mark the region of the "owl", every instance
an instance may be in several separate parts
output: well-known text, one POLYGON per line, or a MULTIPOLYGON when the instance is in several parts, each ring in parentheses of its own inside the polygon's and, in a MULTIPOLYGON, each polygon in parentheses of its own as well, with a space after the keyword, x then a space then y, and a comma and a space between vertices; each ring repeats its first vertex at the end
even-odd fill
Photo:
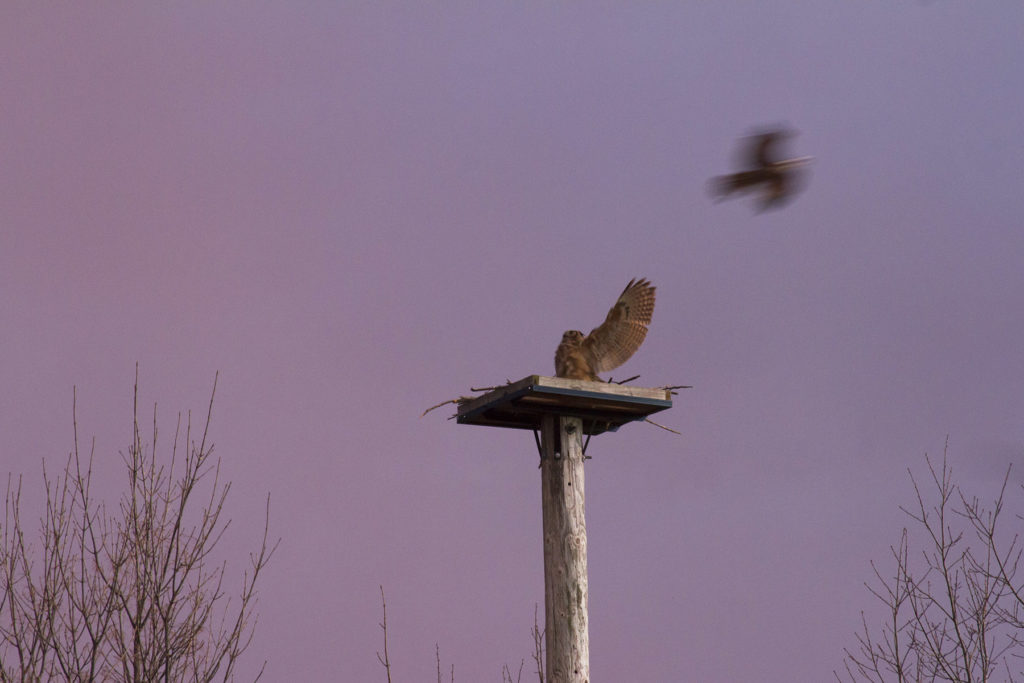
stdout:
POLYGON ((645 339, 647 327, 651 321, 655 302, 655 288, 645 279, 633 279, 625 288, 603 323, 586 335, 575 329, 564 333, 555 355, 555 369, 557 377, 597 381, 601 381, 597 373, 614 369, 630 358, 645 339))
POLYGON ((783 141, 795 135, 793 131, 780 129, 762 133, 749 138, 743 150, 747 169, 733 174, 711 178, 709 191, 718 199, 724 199, 736 192, 759 191, 758 211, 782 206, 795 195, 803 179, 802 167, 811 161, 810 157, 780 159, 779 148, 783 141))

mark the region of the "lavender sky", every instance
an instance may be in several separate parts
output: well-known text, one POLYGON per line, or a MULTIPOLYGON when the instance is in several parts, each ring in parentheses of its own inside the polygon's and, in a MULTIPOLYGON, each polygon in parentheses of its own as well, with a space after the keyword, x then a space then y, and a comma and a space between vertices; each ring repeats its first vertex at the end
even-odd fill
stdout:
POLYGON ((502 665, 530 657, 534 605, 543 601, 539 471, 530 433, 459 426, 424 408, 478 386, 553 372, 552 356, 564 329, 595 327, 630 277, 647 276, 659 287, 653 325, 644 346, 615 376, 641 375, 638 385, 692 384, 659 419, 682 437, 639 423, 592 441, 587 472, 592 673, 600 681, 812 681, 829 679, 859 626, 861 609, 880 618, 862 584, 898 539, 912 491, 905 468, 922 469, 924 453, 941 454, 946 435, 959 482, 992 496, 1007 465, 1024 455, 1024 142, 1024 4, 1014 1, 491 3, 4 4, 0 13, 0 463, 39 495, 42 458, 59 463, 72 448, 72 387, 77 385, 79 433, 95 439, 98 468, 110 501, 118 496, 120 458, 130 439, 131 386, 138 361, 143 405, 158 404, 167 444, 178 410, 203 411, 219 370, 212 436, 232 489, 226 555, 241 560, 258 541, 264 497, 272 495, 272 533, 284 539, 261 588, 261 621, 245 671, 268 659, 266 680, 382 681, 379 583, 386 589, 394 680, 435 680, 435 642, 459 681, 498 681, 502 665), (746 199, 714 204, 705 193, 708 177, 731 170, 735 141, 755 127, 777 123, 799 129, 790 151, 816 158, 805 192, 783 210, 757 215, 746 199))

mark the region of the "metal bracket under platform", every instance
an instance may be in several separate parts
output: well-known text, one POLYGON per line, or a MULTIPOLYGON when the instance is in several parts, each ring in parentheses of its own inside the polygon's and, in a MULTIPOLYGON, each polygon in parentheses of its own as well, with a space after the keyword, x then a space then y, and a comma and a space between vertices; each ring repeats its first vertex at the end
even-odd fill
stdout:
POLYGON ((672 407, 671 391, 667 389, 633 387, 610 383, 532 375, 460 404, 457 413, 457 423, 522 429, 539 430, 543 415, 563 415, 581 418, 584 434, 592 435, 615 430, 629 422, 642 420, 652 414, 672 407))

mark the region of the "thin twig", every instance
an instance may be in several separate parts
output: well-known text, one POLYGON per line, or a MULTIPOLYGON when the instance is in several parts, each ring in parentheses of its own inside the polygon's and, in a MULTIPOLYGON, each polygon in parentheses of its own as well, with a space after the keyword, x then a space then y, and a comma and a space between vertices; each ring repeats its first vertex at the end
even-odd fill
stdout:
MULTIPOLYGON (((421 414, 421 418, 433 410, 449 404, 460 404, 474 399, 475 397, 460 396, 460 397, 444 401, 428 408, 421 414)), ((480 393, 500 389, 513 383, 509 380, 506 380, 506 384, 497 386, 476 388, 471 386, 470 391, 480 393)))
POLYGON ((503 385, 499 385, 487 387, 482 387, 478 388, 472 387, 469 389, 474 392, 486 392, 496 390, 507 386, 512 384, 511 380, 506 379, 506 383, 503 385))
POLYGON ((649 418, 645 418, 645 422, 649 423, 655 426, 678 435, 682 435, 682 433, 655 422, 649 418))
POLYGON ((538 674, 540 683, 545 683, 544 660, 545 660, 544 645, 544 638, 545 632, 539 628, 538 619, 538 606, 535 602, 535 618, 532 633, 534 641, 534 649, 533 658, 536 664, 536 673, 538 674))
POLYGON ((442 402, 428 408, 421 414, 421 418, 430 412, 436 409, 444 406, 450 404, 456 404, 471 400, 471 397, 458 397, 460 398, 450 399, 442 402))
POLYGON ((382 584, 380 588, 382 599, 383 622, 379 624, 384 633, 384 651, 383 658, 379 652, 376 653, 379 661, 386 669, 388 683, 391 683, 390 668, 390 664, 388 655, 387 640, 386 604, 384 593, 382 584))

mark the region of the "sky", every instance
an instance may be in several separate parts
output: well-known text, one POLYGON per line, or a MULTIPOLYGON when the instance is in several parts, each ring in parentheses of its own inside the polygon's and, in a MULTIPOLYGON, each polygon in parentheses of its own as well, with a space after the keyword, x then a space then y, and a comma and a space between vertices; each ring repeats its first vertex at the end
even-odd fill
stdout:
POLYGON ((220 552, 239 564, 259 542, 265 497, 271 495, 271 535, 283 539, 261 585, 258 628, 242 674, 267 661, 264 681, 383 681, 380 585, 386 591, 393 681, 436 680, 435 645, 457 681, 499 681, 505 663, 532 681, 530 628, 543 598, 540 480, 532 434, 456 424, 448 407, 420 417, 425 408, 478 387, 553 372, 553 354, 564 330, 596 327, 630 277, 648 277, 657 287, 657 305, 646 343, 613 377, 640 375, 636 385, 690 384, 657 419, 681 435, 636 423, 591 441, 586 472, 592 678, 607 681, 829 681, 861 621, 883 618, 863 584, 899 538, 913 494, 907 470, 923 475, 924 455, 947 452, 957 480, 977 496, 994 496, 1007 466, 1024 456, 1024 191, 1024 5, 1014 1, 478 3, 7 3, 0 7, 0 409, 0 472, 24 475, 26 504, 39 503, 42 463, 61 463, 71 449, 73 389, 80 436, 94 441, 102 494, 116 501, 131 430, 132 387, 138 363, 141 405, 157 408, 162 436, 171 434, 179 411, 203 414, 219 372, 210 434, 232 487, 226 512, 234 520, 220 552), (749 198, 714 203, 705 191, 709 177, 731 171, 738 139, 771 124, 797 129, 789 151, 815 158, 805 190, 784 209, 757 214, 749 198))

